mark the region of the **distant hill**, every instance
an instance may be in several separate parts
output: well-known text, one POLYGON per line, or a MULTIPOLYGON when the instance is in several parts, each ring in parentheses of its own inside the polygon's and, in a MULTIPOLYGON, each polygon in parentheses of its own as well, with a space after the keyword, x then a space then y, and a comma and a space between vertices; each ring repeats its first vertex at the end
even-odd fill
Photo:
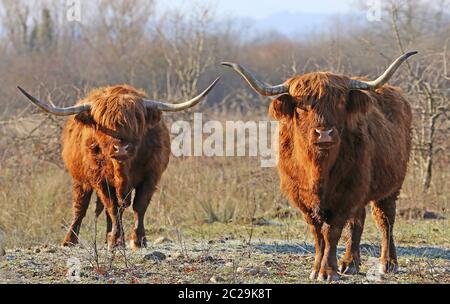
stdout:
POLYGON ((351 24, 365 24, 367 21, 364 13, 357 13, 355 12, 343 14, 332 14, 310 13, 303 13, 279 12, 262 19, 245 19, 246 24, 252 25, 252 31, 261 32, 274 31, 289 37, 314 32, 320 32, 329 29, 332 21, 338 19, 346 23, 351 22, 351 24))

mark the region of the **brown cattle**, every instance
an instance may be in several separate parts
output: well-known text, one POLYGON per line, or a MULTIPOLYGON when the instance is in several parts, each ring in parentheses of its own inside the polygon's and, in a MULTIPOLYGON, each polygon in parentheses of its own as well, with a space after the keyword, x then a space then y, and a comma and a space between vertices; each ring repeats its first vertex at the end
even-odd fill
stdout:
POLYGON ((78 243, 78 236, 82 220, 85 216, 93 191, 97 194, 96 217, 106 208, 108 249, 112 249, 116 245, 124 245, 122 222, 123 210, 131 204, 131 192, 135 190, 133 205, 135 224, 131 237, 130 246, 135 249, 146 245, 144 222, 144 216, 152 196, 159 181, 169 162, 170 150, 169 132, 162 119, 162 111, 174 112, 193 107, 207 96, 218 80, 217 78, 206 90, 192 100, 179 104, 170 104, 146 99, 145 92, 126 85, 99 88, 94 90, 84 99, 78 102, 76 106, 65 108, 57 108, 37 100, 19 87, 20 91, 37 106, 49 113, 61 116, 70 116, 64 128, 62 136, 63 146, 62 154, 65 164, 73 179, 73 220, 62 244, 66 246, 78 243))
POLYGON ((411 148, 411 108, 400 89, 385 84, 405 60, 418 52, 412 52, 398 58, 381 77, 374 81, 367 81, 327 72, 317 72, 291 78, 282 85, 271 87, 260 82, 245 68, 233 63, 223 63, 236 71, 259 93, 265 96, 281 95, 271 103, 269 113, 280 122, 279 139, 280 160, 278 166, 282 191, 296 207, 300 209, 314 236, 316 252, 311 279, 334 281, 339 279, 336 251, 338 242, 343 231, 346 238, 346 251, 341 260, 340 272, 346 274, 358 273, 360 262, 359 246, 365 219, 365 206, 371 201, 373 215, 382 235, 382 246, 380 262, 380 273, 397 272, 397 259, 393 236, 393 229, 395 218, 396 200, 404 180, 411 148))

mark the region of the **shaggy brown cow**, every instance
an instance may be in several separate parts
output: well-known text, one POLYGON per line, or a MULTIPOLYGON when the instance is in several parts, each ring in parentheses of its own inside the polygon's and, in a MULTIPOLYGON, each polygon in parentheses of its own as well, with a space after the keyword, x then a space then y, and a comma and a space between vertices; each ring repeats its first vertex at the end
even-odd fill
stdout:
POLYGON ((396 200, 404 180, 411 148, 411 108, 399 89, 385 84, 404 61, 418 52, 412 52, 398 58, 379 79, 371 82, 325 72, 312 73, 291 78, 282 85, 270 87, 259 81, 245 68, 233 63, 222 63, 238 72, 256 91, 265 96, 281 95, 271 103, 269 113, 280 122, 279 139, 280 160, 278 165, 282 191, 301 212, 309 225, 315 240, 316 254, 311 279, 334 281, 339 279, 336 251, 338 242, 343 230, 346 238, 346 251, 341 262, 340 272, 344 274, 358 273, 360 262, 359 246, 365 219, 365 206, 371 201, 373 215, 382 235, 382 246, 380 264, 380 273, 397 272, 397 259, 393 236, 396 200))
POLYGON ((63 116, 73 116, 68 119, 62 134, 63 148, 62 154, 65 164, 73 179, 73 220, 62 244, 66 246, 78 243, 78 236, 82 220, 86 213, 93 190, 97 195, 96 217, 106 208, 108 249, 111 249, 117 245, 124 245, 122 222, 122 213, 131 203, 131 191, 135 189, 133 205, 135 224, 130 243, 131 248, 136 249, 146 245, 144 222, 144 215, 157 185, 169 162, 170 148, 169 130, 161 119, 162 111, 173 112, 180 111, 194 106, 207 96, 219 79, 216 79, 206 90, 192 100, 179 104, 169 104, 146 99, 145 92, 126 85, 99 88, 93 91, 75 106, 67 108, 57 108, 39 101, 19 87, 20 91, 36 105, 48 113, 63 116))

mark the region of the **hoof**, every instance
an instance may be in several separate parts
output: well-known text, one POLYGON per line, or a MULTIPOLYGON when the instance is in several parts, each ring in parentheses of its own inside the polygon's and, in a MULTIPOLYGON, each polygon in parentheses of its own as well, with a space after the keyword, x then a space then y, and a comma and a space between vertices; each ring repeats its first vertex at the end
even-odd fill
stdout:
POLYGON ((138 242, 134 240, 130 240, 130 244, 129 242, 130 248, 134 251, 136 251, 140 249, 146 248, 147 246, 145 241, 141 242, 138 242))
POLYGON ((109 241, 111 242, 108 242, 108 250, 112 252, 113 251, 116 249, 123 249, 127 248, 125 247, 123 242, 119 241, 113 242, 109 241))
POLYGON ((398 265, 397 261, 388 261, 386 262, 380 262, 379 269, 379 273, 383 275, 390 273, 394 273, 392 274, 398 273, 398 265))
POLYGON ((123 249, 124 247, 124 246, 117 243, 115 244, 111 243, 108 243, 107 250, 108 248, 108 251, 112 252, 116 250, 117 249, 123 249))
POLYGON ((129 245, 132 250, 135 251, 139 250, 140 248, 136 243, 134 240, 130 240, 130 241, 129 245))
POLYGON ((332 271, 328 273, 324 272, 319 273, 317 280, 321 282, 335 282, 340 280, 340 276, 337 272, 333 271, 332 271))
POLYGON ((309 278, 311 280, 316 280, 318 277, 318 271, 314 270, 313 270, 310 275, 309 278))
POLYGON ((351 262, 352 263, 345 263, 343 262, 340 267, 339 271, 341 274, 348 275, 355 275, 359 273, 359 267, 356 266, 355 263, 351 262))
POLYGON ((130 244, 130 248, 133 250, 137 250, 148 247, 147 246, 147 241, 145 236, 140 238, 137 237, 132 237, 129 244, 130 244), (140 239, 140 241, 136 241, 139 240, 140 239))
POLYGON ((73 237, 69 236, 64 239, 61 244, 61 247, 73 247, 77 245, 78 245, 78 239, 77 237, 73 237))
POLYGON ((78 244, 68 241, 64 241, 61 243, 61 247, 67 248, 68 247, 74 247, 78 244))

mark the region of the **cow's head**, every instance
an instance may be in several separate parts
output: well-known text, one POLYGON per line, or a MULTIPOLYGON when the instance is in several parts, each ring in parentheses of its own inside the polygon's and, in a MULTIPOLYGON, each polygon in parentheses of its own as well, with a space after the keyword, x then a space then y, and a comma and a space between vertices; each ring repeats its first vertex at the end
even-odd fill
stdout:
POLYGON ((343 130, 350 130, 356 127, 360 119, 370 110, 372 97, 367 92, 381 87, 388 81, 403 62, 418 52, 410 52, 400 57, 388 68, 384 74, 374 81, 366 81, 354 79, 345 76, 322 72, 317 72, 291 78, 281 85, 275 86, 268 86, 257 79, 249 70, 235 63, 222 63, 223 65, 231 67, 243 77, 255 91, 264 96, 278 96, 272 101, 269 112, 274 118, 290 126, 294 135, 295 145, 313 155, 327 158, 332 161, 338 155, 343 130))
POLYGON ((199 95, 191 100, 177 104, 168 103, 146 99, 145 92, 126 85, 122 85, 95 89, 84 99, 74 106, 65 108, 60 108, 38 100, 19 87, 19 89, 31 102, 46 112, 58 116, 69 116, 74 115, 77 121, 87 126, 92 126, 95 131, 95 140, 92 144, 92 153, 101 153, 106 157, 114 161, 122 162, 131 159, 138 148, 144 132, 158 123, 162 112, 178 112, 193 107, 206 97, 219 80, 219 77, 204 91, 199 95))

